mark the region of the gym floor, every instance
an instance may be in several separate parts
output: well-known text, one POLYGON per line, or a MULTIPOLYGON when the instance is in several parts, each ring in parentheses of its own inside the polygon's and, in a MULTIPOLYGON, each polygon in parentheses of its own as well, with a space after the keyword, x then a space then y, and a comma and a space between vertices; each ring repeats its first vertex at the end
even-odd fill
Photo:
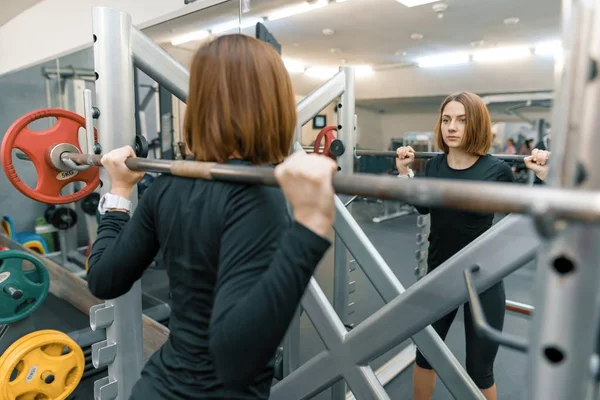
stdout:
MULTIPOLYGON (((358 223, 406 288, 417 281, 413 271, 415 266, 416 234, 419 230, 416 226, 416 214, 410 215, 379 223, 372 223, 372 217, 382 214, 383 206, 374 202, 356 201, 351 210, 358 223)), ((0 345, 0 353, 16 339, 34 330, 45 329, 55 329, 67 332, 88 327, 89 319, 68 304, 50 295, 44 305, 30 318, 12 325, 0 345)), ((495 369, 499 400, 520 399, 525 380, 525 358, 524 354, 500 347, 495 369)), ((349 322, 357 325, 385 304, 359 268, 350 275, 356 282, 356 290, 349 299, 355 303, 355 312, 349 322)), ((507 299, 532 304, 532 289, 534 282, 535 265, 526 265, 505 279, 507 299)), ((306 361, 325 348, 307 317, 303 315, 301 322, 301 363, 306 361)), ((143 277, 143 287, 146 294, 167 301, 168 283, 162 270, 153 268, 143 277)), ((460 310, 445 342, 464 367, 465 354, 463 314, 460 310)), ((409 367, 385 387, 392 399, 412 399, 412 367, 409 367)), ((330 301, 332 297, 332 281, 333 251, 329 251, 316 273, 317 280, 330 301)), ((529 323, 527 316, 507 312, 504 331, 521 336, 527 336, 529 323)), ((93 398, 93 382, 101 377, 98 375, 82 381, 69 400, 93 398)), ((406 346, 407 341, 371 363, 375 370, 406 346)), ((438 379, 433 399, 438 400, 454 399, 438 379)), ((331 399, 329 388, 314 398, 320 400, 331 399)))

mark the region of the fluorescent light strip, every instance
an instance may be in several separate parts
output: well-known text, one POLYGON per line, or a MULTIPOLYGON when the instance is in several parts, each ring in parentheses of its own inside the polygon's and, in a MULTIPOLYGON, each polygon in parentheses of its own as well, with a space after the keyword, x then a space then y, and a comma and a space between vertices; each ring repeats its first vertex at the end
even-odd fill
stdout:
POLYGON ((306 66, 301 62, 297 60, 288 58, 287 57, 283 57, 284 64, 289 73, 304 73, 306 70, 306 66))
POLYGON ((525 46, 518 47, 497 48, 478 51, 473 54, 473 61, 482 63, 510 61, 527 58, 532 55, 530 48, 525 46))
POLYGON ((440 67, 458 65, 469 63, 470 57, 468 53, 450 53, 446 54, 443 54, 425 57, 421 58, 417 60, 419 67, 426 68, 440 67))
POLYGON ((254 26, 260 22, 264 22, 264 18, 249 18, 241 21, 241 25, 239 19, 232 20, 228 22, 220 24, 209 30, 213 34, 218 34, 226 32, 231 30, 238 29, 243 29, 254 26))
POLYGON ((339 72, 339 68, 331 67, 310 67, 305 71, 305 75, 309 76, 310 77, 324 79, 328 79, 332 77, 339 72))
POLYGON ((412 7, 419 6, 432 3, 439 1, 440 0, 395 0, 397 1, 401 4, 405 5, 407 7, 412 7))
POLYGON ((269 21, 273 21, 291 16, 300 14, 317 9, 324 7, 328 5, 328 0, 319 0, 316 2, 311 4, 307 2, 288 7, 283 8, 273 12, 274 13, 269 14, 268 19, 269 21))
POLYGON ((372 66, 368 65, 358 65, 356 66, 355 67, 355 75, 358 77, 364 77, 374 75, 375 71, 372 66))
POLYGON ((557 56, 561 55, 563 51, 562 43, 559 39, 554 41, 551 41, 543 43, 538 44, 535 49, 535 54, 543 56, 557 56))

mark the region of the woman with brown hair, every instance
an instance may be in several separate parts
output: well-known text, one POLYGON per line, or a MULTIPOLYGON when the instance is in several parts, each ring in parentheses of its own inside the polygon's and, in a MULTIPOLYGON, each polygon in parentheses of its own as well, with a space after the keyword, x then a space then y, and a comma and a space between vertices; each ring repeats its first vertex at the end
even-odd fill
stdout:
MULTIPOLYGON (((472 93, 462 92, 448 96, 442 104, 435 130, 437 145, 444 153, 426 162, 425 177, 433 178, 505 182, 515 182, 513 172, 507 163, 488 154, 492 142, 491 119, 486 106, 480 97, 472 93)), ((428 272, 432 271, 466 246, 492 226, 494 214, 467 212, 451 209, 416 207, 420 214, 430 214, 431 227, 429 237, 428 272)), ((466 342, 466 370, 487 399, 497 399, 497 394, 493 371, 493 366, 498 350, 498 344, 476 335, 470 309, 468 303, 464 308, 464 319, 466 342)), ((505 316, 505 293, 502 281, 480 294, 481 304, 489 324, 498 330, 502 330, 505 316)), ((414 400, 430 400, 434 390, 437 374, 418 350, 413 374, 414 400)), ((415 159, 414 149, 409 146, 397 148, 396 164, 400 178, 410 178, 414 176, 409 166, 415 159)), ((538 178, 543 181, 548 173, 547 161, 549 153, 534 149, 531 156, 525 158, 526 166, 535 172, 538 178)), ((444 340, 457 313, 455 309, 432 325, 440 337, 444 340)))
POLYGON ((131 191, 143 174, 129 170, 125 165, 125 159, 136 156, 129 146, 117 149, 103 156, 102 161, 111 178, 111 189, 100 202, 99 211, 103 214, 89 260, 88 284, 92 293, 103 300, 125 295, 141 276, 161 248, 169 280, 172 299, 169 339, 149 360, 133 390, 130 399, 268 399, 272 380, 274 356, 314 271, 330 244, 328 238, 335 214, 332 175, 338 168, 333 160, 317 155, 295 154, 287 158, 296 125, 296 106, 291 82, 280 56, 267 44, 245 35, 229 35, 220 37, 198 49, 191 65, 190 87, 184 125, 186 144, 196 160, 238 165, 266 166, 277 164, 275 175, 282 189, 264 186, 189 179, 166 175, 158 177, 140 200, 134 214, 129 216, 131 191), (292 218, 288 213, 286 197, 293 211, 292 218))

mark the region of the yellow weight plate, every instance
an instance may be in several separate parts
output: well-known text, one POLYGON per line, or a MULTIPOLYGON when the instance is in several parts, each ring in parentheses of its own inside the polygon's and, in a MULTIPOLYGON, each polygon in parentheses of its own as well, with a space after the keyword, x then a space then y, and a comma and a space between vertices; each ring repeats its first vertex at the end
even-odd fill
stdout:
POLYGON ((8 348, 0 358, 0 400, 65 400, 75 389, 81 380, 85 366, 85 360, 83 352, 77 343, 64 333, 52 330, 39 330, 31 333, 19 339, 8 348))

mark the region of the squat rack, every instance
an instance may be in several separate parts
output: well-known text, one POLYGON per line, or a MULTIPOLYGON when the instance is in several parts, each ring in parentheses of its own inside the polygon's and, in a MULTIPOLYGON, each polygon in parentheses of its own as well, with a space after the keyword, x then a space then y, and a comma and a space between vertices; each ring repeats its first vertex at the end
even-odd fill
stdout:
MULTIPOLYGON (((410 337, 424 354, 454 397, 464 399, 483 399, 482 395, 445 345, 429 325, 447 312, 469 300, 476 302, 477 298, 470 295, 465 281, 471 282, 477 292, 484 290, 537 256, 540 274, 529 348, 530 377, 527 381, 527 399, 584 398, 587 390, 596 386, 596 369, 590 374, 591 355, 595 354, 598 323, 597 289, 600 274, 594 266, 600 261, 599 231, 596 225, 558 221, 542 209, 530 211, 535 216, 510 215, 430 274, 405 290, 354 220, 342 201, 336 197, 336 249, 346 246, 387 304, 348 333, 344 325, 347 315, 348 265, 346 249, 335 259, 336 287, 333 307, 313 277, 301 305, 328 348, 301 366, 287 365, 289 375, 272 388, 272 399, 306 399, 339 382, 345 381, 357 399, 390 399, 368 363, 410 337), (469 281, 464 269, 478 265, 477 272, 469 271, 469 281), (435 305, 427 304, 431 298, 440 299, 435 305), (506 243, 511 243, 511 252, 505 252, 506 243)), ((97 105, 101 111, 99 140, 104 151, 134 143, 135 136, 133 68, 134 64, 185 103, 190 73, 131 24, 131 16, 114 9, 96 6, 93 11, 94 55, 97 105)), ((593 45, 600 36, 599 1, 583 0, 563 3, 563 22, 566 50, 564 66, 557 73, 558 92, 557 110, 554 114, 555 140, 550 181, 557 188, 574 187, 576 155, 580 155, 586 171, 594 171, 600 166, 593 156, 600 150, 600 141, 593 142, 594 127, 599 126, 594 101, 600 97, 598 83, 582 70, 600 57, 593 45), (565 135, 569 125, 570 136, 565 135)), ((126 295, 93 307, 89 312, 92 329, 106 329, 106 340, 93 346, 94 366, 108 365, 108 376, 94 384, 95 399, 127 399, 143 368, 141 287, 138 281, 126 295)), ((345 142, 349 159, 353 156, 354 106, 354 73, 352 67, 343 67, 338 74, 298 104, 299 125, 297 130, 340 94, 343 104, 341 138, 345 142)), ((600 189, 600 174, 595 178, 590 174, 578 188, 590 190, 600 189)), ((102 194, 110 190, 110 178, 101 168, 102 194)), ((339 161, 343 173, 352 173, 343 156, 339 161)), ((503 335, 504 344, 514 339, 503 335)), ((345 392, 338 388, 333 395, 345 392)))

